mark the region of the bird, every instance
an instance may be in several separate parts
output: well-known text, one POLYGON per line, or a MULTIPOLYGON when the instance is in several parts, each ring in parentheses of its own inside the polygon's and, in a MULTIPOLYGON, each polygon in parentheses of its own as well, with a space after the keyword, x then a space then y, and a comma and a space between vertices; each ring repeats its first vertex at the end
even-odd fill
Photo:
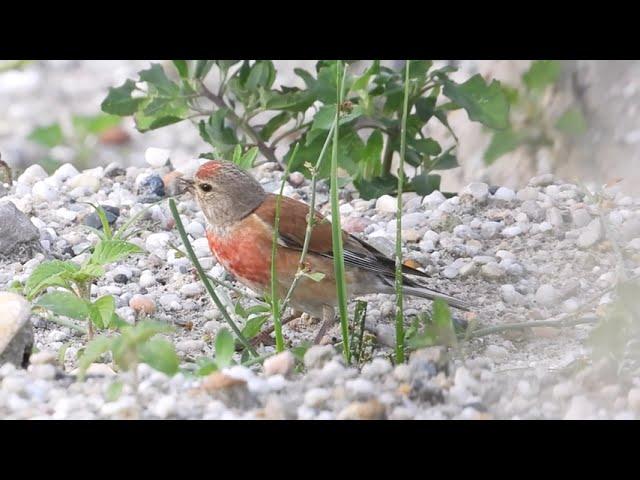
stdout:
MULTIPOLYGON (((206 234, 210 249, 220 264, 241 283, 260 294, 271 294, 271 260, 274 228, 278 195, 266 192, 261 185, 249 172, 226 160, 211 160, 201 165, 191 180, 180 178, 184 190, 193 194, 207 221, 206 234)), ((316 344, 335 320, 335 310, 338 305, 333 253, 331 222, 315 209, 313 227, 303 267, 306 273, 322 274, 300 276, 290 299, 290 306, 296 311, 301 311, 324 321, 315 339, 316 344)), ((362 239, 342 230, 346 287, 348 298, 378 293, 395 294, 395 260, 391 259, 362 239)), ((281 196, 276 256, 277 292, 279 298, 284 298, 296 276, 304 243, 310 207, 305 203, 286 196, 281 196)), ((439 298, 458 309, 469 310, 469 304, 452 296, 421 284, 408 276, 430 277, 424 272, 403 264, 403 291, 405 295, 433 300, 439 298)))

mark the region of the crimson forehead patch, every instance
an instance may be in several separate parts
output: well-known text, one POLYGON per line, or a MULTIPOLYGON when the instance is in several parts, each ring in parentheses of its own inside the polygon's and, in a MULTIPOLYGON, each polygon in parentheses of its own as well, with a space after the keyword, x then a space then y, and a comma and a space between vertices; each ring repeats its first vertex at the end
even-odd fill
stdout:
POLYGON ((218 161, 210 161, 200 166, 195 176, 201 179, 207 178, 213 175, 216 171, 222 167, 222 163, 218 161))

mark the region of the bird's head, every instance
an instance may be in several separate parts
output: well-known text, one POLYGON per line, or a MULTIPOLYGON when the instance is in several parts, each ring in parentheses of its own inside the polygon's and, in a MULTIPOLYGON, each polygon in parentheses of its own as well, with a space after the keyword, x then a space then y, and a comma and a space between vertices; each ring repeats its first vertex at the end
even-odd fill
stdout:
POLYGON ((208 222, 213 226, 226 227, 243 218, 257 208, 267 195, 261 185, 248 173, 231 162, 220 160, 212 160, 200 166, 195 175, 193 180, 181 180, 185 185, 185 189, 193 193, 208 222))

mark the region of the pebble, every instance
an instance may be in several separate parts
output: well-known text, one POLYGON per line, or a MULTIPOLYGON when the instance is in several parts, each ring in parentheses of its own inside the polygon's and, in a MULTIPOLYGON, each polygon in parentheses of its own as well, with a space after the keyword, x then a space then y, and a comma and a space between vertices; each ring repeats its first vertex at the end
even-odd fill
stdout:
POLYGON ((504 187, 501 187, 497 189, 497 190, 493 195, 493 199, 509 202, 513 201, 516 197, 516 195, 514 191, 508 188, 504 187))
POLYGON ((70 179, 78 175, 79 175, 79 171, 70 163, 66 163, 57 168, 51 177, 61 182, 65 182, 70 179))
POLYGON ((324 364, 332 358, 335 353, 333 346, 329 345, 314 345, 308 349, 304 356, 304 364, 307 369, 321 368, 324 364))
POLYGON ((166 164, 169 159, 170 154, 170 150, 166 149, 159 148, 153 147, 148 147, 145 152, 145 160, 151 167, 156 168, 161 168, 166 164))
POLYGON ((0 292, 0 325, 0 365, 7 363, 11 363, 17 366, 24 366, 25 359, 28 361, 33 344, 33 327, 29 320, 31 312, 31 305, 23 296, 10 292, 0 292))
POLYGON ((265 375, 269 376, 278 375, 285 377, 291 373, 295 365, 295 358, 292 353, 288 351, 284 351, 265 360, 263 366, 265 375))
POLYGON ((397 209, 397 199, 388 195, 383 195, 377 199, 375 208, 380 212, 387 213, 395 213, 397 209))
POLYGON ((467 194, 472 196, 475 200, 479 202, 483 202, 487 200, 489 193, 488 185, 486 183, 474 182, 464 187, 460 194, 467 194))
POLYGON ((507 303, 513 305, 523 305, 526 303, 526 299, 523 295, 516 291, 515 286, 508 284, 500 286, 500 291, 502 299, 507 303))
POLYGON ((446 198, 439 190, 435 190, 424 197, 422 201, 422 205, 430 209, 436 208, 438 206, 446 200, 446 198))
POLYGON ((558 300, 559 295, 556 289, 552 285, 548 284, 542 284, 537 290, 535 294, 535 298, 537 303, 542 306, 548 307, 554 305, 558 300))
POLYGON ((540 187, 549 185, 554 182, 554 178, 553 174, 547 173, 549 174, 543 174, 532 178, 529 182, 530 185, 534 186, 538 186, 540 187))
POLYGON ((503 277, 505 273, 502 267, 500 267, 496 262, 492 262, 486 264, 481 267, 481 273, 485 278, 492 279, 498 279, 503 277))
POLYGON ((517 236, 523 233, 522 229, 520 226, 514 225, 516 226, 512 226, 504 228, 501 232, 502 236, 509 238, 517 236))
POLYGON ((164 197, 165 191, 164 183, 159 175, 153 174, 146 177, 139 182, 137 193, 139 196, 139 200, 143 203, 152 203, 157 201, 164 197))
POLYGON ((640 388, 633 388, 629 390, 627 397, 627 402, 630 408, 635 411, 640 413, 640 388))
POLYGON ((68 187, 72 189, 82 188, 94 193, 100 189, 100 179, 93 175, 89 174, 85 172, 71 178, 67 183, 68 187))
POLYGON ((520 202, 537 200, 539 192, 537 189, 531 187, 527 187, 518 191, 516 197, 520 202))
POLYGON ((37 199, 43 201, 49 202, 54 200, 58 197, 58 193, 56 189, 49 184, 44 181, 38 181, 33 185, 32 190, 33 196, 37 199))
POLYGON ((582 208, 572 210, 572 220, 574 227, 579 228, 587 226, 592 220, 591 216, 586 209, 582 208))
POLYGON ((144 288, 148 288, 152 286, 157 284, 157 281, 152 271, 150 270, 144 270, 141 274, 139 281, 139 285, 144 288))
POLYGON ((156 307, 154 301, 150 297, 139 294, 135 294, 129 302, 129 306, 138 314, 147 315, 151 315, 156 312, 156 307))
POLYGON ((579 236, 576 241, 576 245, 580 248, 586 249, 592 246, 598 242, 601 238, 602 233, 601 228, 600 219, 593 219, 587 226, 583 228, 579 236))
POLYGON ((182 310, 182 305, 180 301, 180 297, 178 295, 171 293, 167 293, 159 296, 159 302, 162 307, 166 310, 171 311, 182 310))
POLYGON ((186 297, 195 297, 200 296, 203 292, 203 288, 201 282, 190 283, 185 285, 180 288, 180 294, 186 297))
POLYGON ((21 184, 29 186, 33 186, 38 181, 46 179, 48 175, 44 168, 38 164, 34 164, 25 169, 25 171, 17 178, 17 182, 21 184))

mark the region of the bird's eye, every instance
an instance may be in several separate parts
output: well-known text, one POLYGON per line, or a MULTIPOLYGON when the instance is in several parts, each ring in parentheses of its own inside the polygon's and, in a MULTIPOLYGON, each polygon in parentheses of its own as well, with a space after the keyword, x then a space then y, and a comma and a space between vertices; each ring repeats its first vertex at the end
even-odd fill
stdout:
POLYGON ((201 184, 200 184, 199 188, 203 191, 205 192, 209 192, 213 189, 212 188, 211 184, 205 183, 201 184))

